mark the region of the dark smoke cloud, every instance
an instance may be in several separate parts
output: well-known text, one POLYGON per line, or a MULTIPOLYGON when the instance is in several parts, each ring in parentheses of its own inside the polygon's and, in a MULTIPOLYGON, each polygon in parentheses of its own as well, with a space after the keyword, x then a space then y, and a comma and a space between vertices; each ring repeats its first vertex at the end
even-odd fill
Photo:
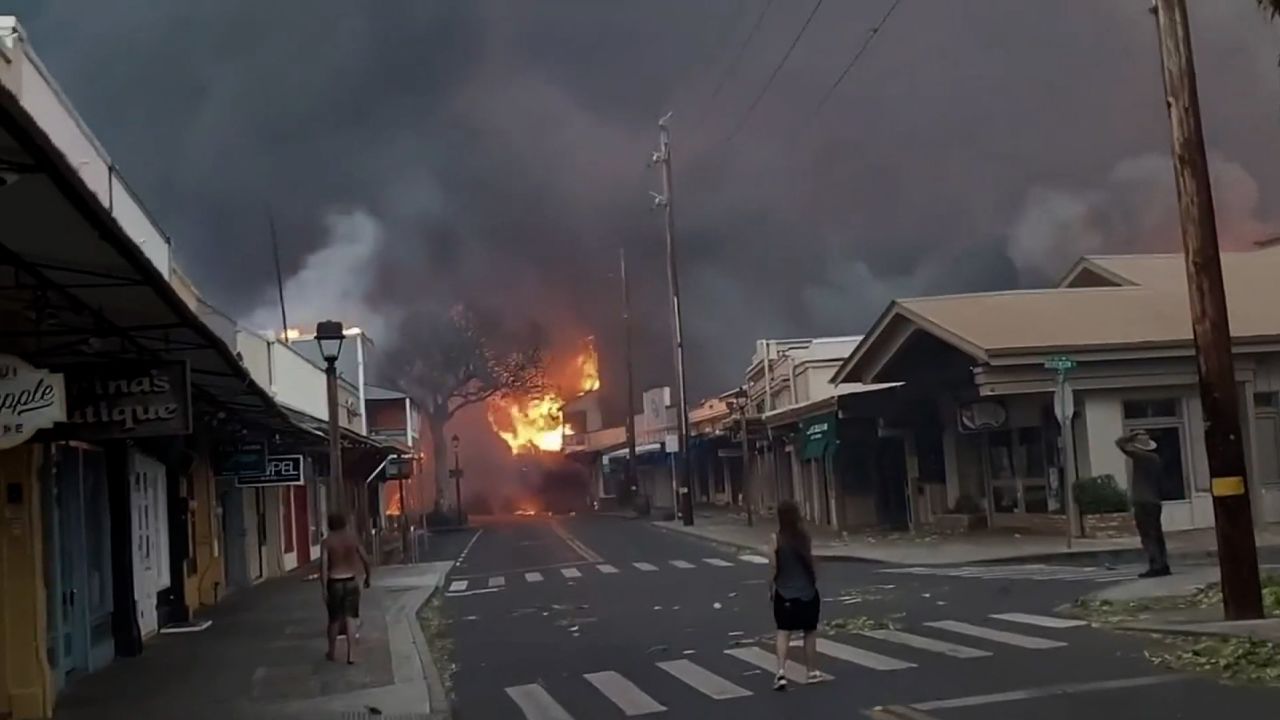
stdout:
MULTIPOLYGON (((1161 175, 1168 145, 1153 21, 1144 0, 907 0, 820 116, 812 110, 888 0, 830 1, 735 141, 724 143, 810 9, 809 2, 778 2, 714 103, 706 102, 763 0, 529 1, 144 0, 8 0, 34 37, 37 49, 170 233, 180 261, 213 301, 244 318, 272 299, 266 206, 277 214, 287 273, 303 272, 290 291, 295 318, 346 312, 352 322, 396 328, 415 306, 464 298, 506 311, 513 323, 539 322, 556 346, 594 332, 603 354, 605 388, 621 387, 616 248, 629 248, 637 309, 640 386, 669 381, 670 360, 660 217, 646 208, 656 177, 644 167, 660 115, 674 109, 677 201, 693 394, 711 393, 737 383, 755 337, 860 333, 893 296, 1003 288, 1045 281, 1077 250, 1176 248, 1169 226, 1171 182, 1161 175), (364 302, 325 292, 341 282, 360 289, 364 302)), ((1241 232, 1268 228, 1280 182, 1276 34, 1248 0, 1192 3, 1209 141, 1229 179, 1217 191, 1241 232)))

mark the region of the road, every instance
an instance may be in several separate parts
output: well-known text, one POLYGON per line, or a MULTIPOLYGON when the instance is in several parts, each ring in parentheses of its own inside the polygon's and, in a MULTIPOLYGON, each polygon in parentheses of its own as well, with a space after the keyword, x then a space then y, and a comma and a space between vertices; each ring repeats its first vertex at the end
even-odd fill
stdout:
POLYGON ((1280 691, 1229 686, 1159 671, 1143 655, 1147 640, 1062 621, 1052 610, 1102 584, 1129 577, 1132 568, 1012 566, 943 570, 832 562, 819 567, 824 620, 836 620, 820 662, 830 681, 781 693, 771 691, 771 622, 764 557, 730 552, 641 521, 583 515, 577 517, 494 518, 479 522, 479 531, 452 535, 434 550, 458 558, 446 583, 443 606, 453 642, 455 717, 461 719, 591 720, 637 716, 742 720, 814 717, 865 717, 958 720, 985 718, 1210 718, 1229 710, 1234 718, 1275 719, 1280 691))

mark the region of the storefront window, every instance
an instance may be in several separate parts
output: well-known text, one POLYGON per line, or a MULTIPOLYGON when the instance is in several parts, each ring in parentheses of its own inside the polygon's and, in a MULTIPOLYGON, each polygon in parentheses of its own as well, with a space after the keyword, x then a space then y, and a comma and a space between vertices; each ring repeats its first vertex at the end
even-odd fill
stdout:
POLYGON ((1160 485, 1161 498, 1165 501, 1187 500, 1188 492, 1184 461, 1183 439, 1184 423, 1181 411, 1181 401, 1177 398, 1156 399, 1128 400, 1123 402, 1124 430, 1127 434, 1136 430, 1144 430, 1157 445, 1156 453, 1161 457, 1162 473, 1160 485))

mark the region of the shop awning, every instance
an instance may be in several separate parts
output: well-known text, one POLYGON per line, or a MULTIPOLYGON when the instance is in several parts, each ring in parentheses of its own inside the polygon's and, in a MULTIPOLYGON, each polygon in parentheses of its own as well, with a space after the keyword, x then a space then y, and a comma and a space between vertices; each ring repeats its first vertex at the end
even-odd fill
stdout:
POLYGON ((833 412, 802 419, 800 423, 801 433, 804 439, 804 444, 801 455, 803 460, 814 460, 824 457, 829 448, 833 448, 837 442, 837 414, 833 412))

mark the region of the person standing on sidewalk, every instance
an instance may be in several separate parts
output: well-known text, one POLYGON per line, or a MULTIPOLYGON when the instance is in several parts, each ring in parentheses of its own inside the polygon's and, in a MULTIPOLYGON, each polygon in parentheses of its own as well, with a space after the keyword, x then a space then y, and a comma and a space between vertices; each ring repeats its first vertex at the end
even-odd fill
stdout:
POLYGON ((347 641, 347 664, 355 664, 354 649, 357 639, 356 620, 359 616, 360 586, 357 577, 362 568, 364 576, 363 586, 369 589, 371 582, 371 571, 367 555, 358 537, 348 526, 347 516, 336 513, 328 516, 329 533, 323 541, 321 551, 321 584, 328 617, 327 637, 328 643, 327 660, 334 661, 336 654, 336 643, 340 634, 345 634, 347 641))
POLYGON ((777 505, 778 531, 771 538, 771 565, 770 594, 777 631, 776 639, 777 671, 774 682, 774 690, 787 690, 786 665, 792 632, 804 632, 804 659, 808 671, 807 682, 812 683, 823 679, 816 666, 816 632, 820 613, 821 601, 817 587, 811 539, 804 527, 798 506, 793 501, 785 500, 777 505))
POLYGON ((1162 525, 1162 504, 1160 484, 1163 473, 1162 460, 1156 452, 1157 445, 1146 432, 1138 430, 1118 438, 1116 444, 1132 463, 1130 487, 1133 515, 1143 548, 1147 555, 1149 568, 1138 576, 1145 578, 1171 575, 1162 525))

